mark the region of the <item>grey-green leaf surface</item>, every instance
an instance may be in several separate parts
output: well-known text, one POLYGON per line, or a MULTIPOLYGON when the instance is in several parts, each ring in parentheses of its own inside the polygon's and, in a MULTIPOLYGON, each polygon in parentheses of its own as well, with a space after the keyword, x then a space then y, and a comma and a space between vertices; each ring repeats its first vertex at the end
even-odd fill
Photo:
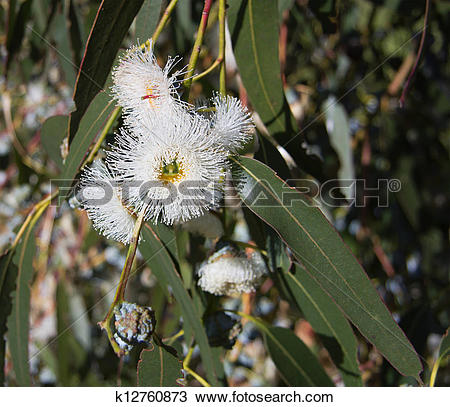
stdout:
POLYGON ((273 0, 229 0, 228 20, 234 53, 241 77, 253 107, 258 113, 272 137, 287 150, 297 163, 317 177, 321 178, 320 173, 321 169, 317 160, 307 155, 302 146, 303 137, 298 133, 298 129, 285 96, 282 83, 278 49, 279 36, 278 3, 273 0))
POLYGON ((310 275, 300 266, 296 265, 295 272, 280 272, 280 276, 288 288, 294 300, 303 313, 322 342, 327 349, 333 361, 340 371, 345 384, 348 386, 362 386, 361 376, 358 365, 357 354, 357 341, 350 325, 340 310, 330 297, 310 275))
POLYGON ((73 321, 71 317, 71 309, 69 300, 71 296, 71 287, 69 282, 62 279, 58 283, 56 291, 56 300, 57 338, 56 342, 57 348, 57 372, 58 384, 62 386, 79 386, 81 382, 80 375, 73 372, 79 372, 80 367, 86 362, 87 354, 82 347, 77 341, 73 331, 74 327, 73 321))
POLYGON ((154 346, 152 350, 145 349, 141 352, 140 359, 138 363, 138 371, 137 375, 138 379, 138 386, 155 387, 174 387, 179 384, 179 380, 184 378, 183 374, 181 371, 183 367, 182 361, 161 346, 154 346))
POLYGON ((180 306, 185 324, 190 326, 200 350, 203 364, 209 382, 213 385, 219 385, 219 379, 223 376, 223 372, 216 371, 212 353, 201 318, 197 313, 192 300, 185 288, 172 260, 167 250, 161 241, 148 224, 142 229, 141 236, 141 240, 139 244, 139 248, 151 270, 157 278, 161 285, 167 285, 171 287, 174 297, 180 306))
POLYGON ((447 329, 446 333, 443 335, 440 346, 439 351, 439 358, 441 359, 450 354, 450 340, 449 329, 447 329))
MULTIPOLYGON (((282 378, 288 385, 297 387, 310 386, 318 387, 333 386, 333 383, 323 369, 318 360, 304 343, 289 329, 280 327, 267 327, 263 331, 266 345, 271 357, 278 369, 282 378)), ((260 325, 256 325, 260 328, 260 325)))
POLYGON ((67 129, 68 121, 69 117, 64 115, 56 115, 48 118, 43 124, 41 130, 41 141, 44 148, 49 156, 61 171, 63 166, 63 163, 61 153, 61 145, 63 141, 67 134, 67 129))
POLYGON ((31 378, 29 370, 29 354, 28 350, 29 340, 30 289, 30 286, 33 275, 33 260, 36 250, 35 237, 34 239, 35 227, 30 226, 25 232, 20 243, 16 249, 15 255, 13 261, 16 264, 18 271, 16 282, 16 288, 13 295, 12 310, 7 322, 8 330, 8 344, 17 384, 21 386, 31 386, 31 378))
MULTIPOLYGON (((337 102, 335 97, 330 96, 325 102, 323 106, 323 111, 325 114, 326 126, 331 145, 337 154, 340 162, 340 166, 338 172, 338 176, 340 180, 353 180, 355 176, 354 176, 353 153, 351 145, 351 135, 347 115, 343 106, 337 102)), ((341 190, 345 197, 349 198, 353 196, 353 190, 345 183, 341 185, 341 190)))
MULTIPOLYGON (((75 177, 90 146, 102 128, 114 109, 115 105, 106 92, 101 92, 94 98, 82 119, 66 160, 64 165, 64 169, 61 178, 63 180, 71 180, 75 177)), ((68 186, 71 186, 71 181, 68 181, 68 186)))
POLYGON ((136 22, 135 39, 141 43, 143 43, 149 39, 152 35, 157 25, 159 18, 161 10, 162 0, 145 0, 141 8, 136 17, 136 22))
POLYGON ((5 334, 7 331, 7 319, 11 312, 12 304, 11 294, 14 292, 18 270, 12 260, 14 255, 14 250, 10 250, 0 255, 0 310, 1 308, 0 317, 0 386, 4 383, 5 378, 4 373, 5 351, 6 344, 5 341, 5 334))
POLYGON ((95 19, 88 39, 80 68, 77 76, 73 98, 77 109, 71 113, 69 123, 69 146, 74 138, 81 120, 95 96, 102 90, 112 66, 114 59, 131 24, 142 5, 143 0, 102 0, 95 19))
POLYGON ((305 268, 309 274, 335 302, 350 320, 360 331, 386 358, 401 374, 419 379, 422 365, 414 349, 403 332, 395 322, 362 268, 343 241, 318 208, 313 207, 311 201, 294 189, 290 188, 268 167, 253 159, 243 157, 239 160, 233 158, 233 174, 238 191, 244 203, 274 229, 291 249, 293 254, 305 268))

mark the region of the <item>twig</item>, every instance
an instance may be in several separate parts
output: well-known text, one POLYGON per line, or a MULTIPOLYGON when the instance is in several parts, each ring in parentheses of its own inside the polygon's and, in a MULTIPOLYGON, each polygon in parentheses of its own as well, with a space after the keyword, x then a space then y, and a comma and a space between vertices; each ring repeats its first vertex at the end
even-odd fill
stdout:
POLYGON ((220 74, 219 78, 220 88, 220 93, 225 96, 226 94, 226 74, 225 51, 225 39, 226 17, 226 0, 219 0, 219 57, 221 61, 220 64, 220 74))
POLYGON ((145 213, 145 209, 144 207, 135 223, 133 234, 128 250, 126 259, 115 295, 114 299, 104 320, 98 323, 102 329, 106 330, 110 342, 115 352, 120 358, 125 352, 122 350, 114 339, 114 335, 111 326, 111 321, 113 317, 114 309, 116 306, 124 301, 124 295, 125 291, 131 271, 137 248, 140 233, 143 223, 145 213))
POLYGON ((33 206, 32 208, 18 232, 12 244, 13 248, 17 246, 23 234, 27 228, 29 224, 34 224, 39 218, 50 203, 52 199, 56 197, 59 191, 56 191, 52 194, 47 196, 33 206))
MULTIPOLYGON (((179 0, 171 0, 171 1, 165 10, 161 19, 158 24, 157 28, 156 28, 154 33, 152 36, 152 40, 153 44, 154 44, 165 26, 170 17, 172 12, 176 5, 178 1, 179 0)), ((148 47, 149 47, 150 43, 149 39, 143 44, 148 47)))
POLYGON ((426 0, 424 23, 422 34, 419 47, 414 65, 409 75, 406 83, 399 100, 400 107, 404 107, 406 97, 410 82, 415 72, 422 53, 425 38, 429 11, 429 0, 426 0))
POLYGON ((192 357, 193 352, 194 348, 192 347, 191 347, 188 352, 183 362, 183 369, 197 380, 202 386, 207 387, 211 387, 211 385, 203 378, 194 371, 188 366, 192 357))
POLYGON ((199 55, 203 39, 204 33, 206 29, 207 23, 212 2, 212 0, 205 0, 203 9, 202 16, 198 29, 196 38, 191 55, 187 70, 184 81, 184 85, 190 96, 190 88, 193 80, 192 75, 195 69, 199 55))

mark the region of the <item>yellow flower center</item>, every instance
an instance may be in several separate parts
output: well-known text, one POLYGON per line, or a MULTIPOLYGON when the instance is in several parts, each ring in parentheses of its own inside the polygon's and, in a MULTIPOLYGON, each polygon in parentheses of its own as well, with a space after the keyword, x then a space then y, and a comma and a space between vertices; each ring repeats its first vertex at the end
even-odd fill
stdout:
POLYGON ((181 162, 177 162, 175 158, 172 162, 167 163, 163 162, 160 168, 160 172, 159 179, 166 183, 170 182, 171 183, 175 183, 180 181, 185 175, 185 170, 181 162))

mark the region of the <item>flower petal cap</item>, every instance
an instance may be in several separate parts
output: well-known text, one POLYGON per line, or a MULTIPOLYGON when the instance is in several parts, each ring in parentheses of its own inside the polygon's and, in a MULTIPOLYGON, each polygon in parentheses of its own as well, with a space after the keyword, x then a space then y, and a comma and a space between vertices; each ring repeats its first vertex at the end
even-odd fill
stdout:
POLYGON ((102 161, 96 160, 91 166, 84 169, 82 174, 79 188, 77 192, 77 196, 82 208, 86 211, 89 218, 92 222, 95 229, 106 237, 128 244, 132 236, 135 220, 131 213, 123 203, 121 185, 119 181, 102 161))
POLYGON ((263 276, 267 273, 267 268, 261 255, 257 252, 253 251, 247 254, 245 251, 239 251, 230 246, 225 246, 214 254, 204 263, 200 267, 198 271, 199 278, 198 284, 203 290, 216 295, 230 295, 254 292, 259 285, 263 276))

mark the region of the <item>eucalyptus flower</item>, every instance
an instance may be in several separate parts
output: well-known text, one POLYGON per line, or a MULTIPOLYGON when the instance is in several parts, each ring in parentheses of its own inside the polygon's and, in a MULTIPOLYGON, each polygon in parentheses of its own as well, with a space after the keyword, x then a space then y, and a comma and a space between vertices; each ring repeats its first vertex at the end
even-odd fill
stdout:
POLYGON ((249 141, 251 140, 254 129, 254 124, 250 113, 245 106, 244 107, 238 98, 217 94, 212 99, 215 110, 211 117, 211 122, 212 132, 218 144, 232 153, 236 153, 240 149, 249 141))
POLYGON ((225 246, 214 254, 205 262, 201 265, 197 273, 199 277, 198 284, 202 289, 215 295, 231 295, 254 292, 259 285, 263 277, 267 272, 267 268, 260 253, 254 251, 247 253, 244 251, 240 251, 230 246, 225 246))
POLYGON ((209 122, 197 115, 193 115, 180 111, 178 115, 165 114, 156 116, 148 113, 144 114, 141 120, 131 120, 128 129, 122 129, 117 136, 116 144, 106 158, 110 165, 129 187, 124 200, 137 213, 145 210, 145 220, 160 221, 169 225, 175 222, 183 222, 202 215, 212 209, 217 207, 221 199, 225 173, 227 166, 227 152, 215 144, 209 133, 210 127, 209 122))
POLYGON ((84 169, 81 178, 80 186, 78 190, 77 197, 82 208, 86 211, 89 218, 92 222, 95 229, 106 237, 122 242, 126 244, 130 241, 133 231, 135 220, 131 212, 125 205, 123 201, 121 183, 120 179, 115 176, 102 161, 96 160, 91 166, 84 169))
POLYGON ((169 58, 164 68, 160 67, 153 52, 153 47, 151 43, 149 47, 134 46, 130 48, 120 60, 118 65, 114 69, 112 74, 113 84, 111 89, 114 97, 127 114, 139 116, 143 112, 148 111, 152 112, 176 110, 178 106, 182 106, 185 104, 179 98, 177 88, 185 72, 182 70, 170 74, 173 68, 179 60, 178 58, 169 58))

